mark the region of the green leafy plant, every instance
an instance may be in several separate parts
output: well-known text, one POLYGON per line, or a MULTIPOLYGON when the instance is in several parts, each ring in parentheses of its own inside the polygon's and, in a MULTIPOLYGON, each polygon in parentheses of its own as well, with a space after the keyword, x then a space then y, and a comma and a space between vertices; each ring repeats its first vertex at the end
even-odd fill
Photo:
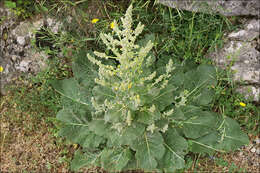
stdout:
POLYGON ((132 5, 126 12, 125 17, 121 18, 122 24, 118 24, 115 20, 112 34, 101 34, 100 37, 107 48, 106 53, 98 52, 87 52, 81 51, 77 56, 72 67, 74 76, 73 78, 53 82, 54 88, 62 95, 63 109, 57 114, 57 118, 65 124, 60 131, 60 135, 65 137, 74 143, 80 144, 81 149, 77 151, 71 164, 71 169, 75 171, 83 167, 99 166, 109 171, 136 170, 172 172, 185 167, 184 157, 188 152, 212 154, 217 151, 222 152, 233 150, 249 142, 247 135, 241 131, 238 123, 228 117, 213 112, 207 111, 214 95, 212 88, 217 84, 215 67, 208 65, 197 65, 190 63, 174 63, 171 57, 156 58, 152 51, 154 38, 152 34, 143 36, 141 40, 137 41, 144 27, 140 22, 135 29, 132 29, 132 5))
POLYGON ((6 7, 12 10, 12 12, 19 17, 22 17, 23 19, 31 17, 37 13, 41 12, 42 11, 47 11, 49 10, 45 7, 43 5, 45 1, 26 0, 25 0, 5 0, 4 3, 5 7, 6 7))

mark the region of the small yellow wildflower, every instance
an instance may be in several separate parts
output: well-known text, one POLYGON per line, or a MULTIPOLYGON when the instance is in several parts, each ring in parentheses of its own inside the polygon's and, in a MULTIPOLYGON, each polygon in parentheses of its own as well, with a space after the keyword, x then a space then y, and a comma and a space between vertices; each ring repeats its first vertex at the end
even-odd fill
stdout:
POLYGON ((92 19, 91 23, 95 24, 96 23, 100 20, 96 18, 95 18, 93 19, 92 19))
POLYGON ((78 146, 78 144, 73 144, 73 148, 76 149, 78 146))
POLYGON ((245 107, 246 105, 246 104, 242 102, 238 103, 241 105, 239 106, 245 107))
POLYGON ((0 72, 3 72, 3 68, 4 67, 0 66, 0 72))
POLYGON ((132 83, 129 83, 128 85, 128 89, 130 89, 132 87, 132 83))
POLYGON ((113 29, 114 27, 114 23, 113 21, 110 25, 110 28, 113 29))

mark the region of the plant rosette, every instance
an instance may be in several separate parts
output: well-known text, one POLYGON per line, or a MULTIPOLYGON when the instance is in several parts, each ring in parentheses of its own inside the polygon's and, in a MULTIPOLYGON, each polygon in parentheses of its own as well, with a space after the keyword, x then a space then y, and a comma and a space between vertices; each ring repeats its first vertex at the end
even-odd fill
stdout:
POLYGON ((224 152, 234 150, 249 142, 247 135, 241 131, 238 123, 230 118, 205 110, 212 101, 214 93, 211 88, 217 84, 216 75, 216 70, 213 66, 207 65, 192 66, 188 63, 174 64, 171 57, 156 58, 152 51, 154 39, 154 34, 147 34, 137 41, 138 36, 142 33, 144 26, 140 23, 132 30, 132 4, 127 10, 125 16, 121 18, 121 25, 114 20, 112 34, 101 33, 100 37, 107 48, 107 53, 82 51, 77 53, 73 66, 73 78, 53 82, 53 86, 62 96, 63 109, 58 112, 57 119, 64 123, 59 134, 72 142, 80 145, 81 149, 75 152, 71 165, 71 169, 76 171, 83 167, 99 166, 108 171, 134 170, 139 169, 146 171, 172 172, 185 167, 184 157, 188 152, 212 154, 216 152, 224 152))

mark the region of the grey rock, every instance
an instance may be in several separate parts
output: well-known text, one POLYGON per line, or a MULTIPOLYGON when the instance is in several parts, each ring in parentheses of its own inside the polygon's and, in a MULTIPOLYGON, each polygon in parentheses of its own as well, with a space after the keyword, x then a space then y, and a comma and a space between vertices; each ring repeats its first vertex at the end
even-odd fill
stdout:
POLYGON ((62 25, 62 23, 57 21, 58 20, 56 20, 52 18, 47 18, 46 23, 48 27, 49 29, 50 27, 51 32, 54 32, 52 33, 57 34, 60 29, 61 29, 62 25))
POLYGON ((12 55, 11 58, 13 62, 16 62, 19 58, 20 57, 16 55, 12 55))
POLYGON ((247 99, 251 99, 255 101, 259 101, 260 99, 260 87, 256 86, 249 85, 245 86, 239 86, 239 88, 237 88, 237 92, 242 93, 245 97, 247 99))
POLYGON ((253 19, 249 21, 246 25, 246 30, 250 31, 254 31, 259 33, 260 27, 260 20, 258 19, 253 19))
POLYGON ((256 151, 256 148, 254 146, 250 151, 253 153, 257 152, 256 151))
POLYGON ((226 34, 226 39, 223 48, 209 54, 208 57, 212 59, 216 65, 224 69, 230 67, 231 70, 233 70, 233 80, 241 84, 241 86, 236 90, 244 94, 246 98, 253 98, 254 101, 259 101, 260 99, 259 95, 260 85, 260 55, 259 48, 260 44, 259 33, 259 19, 253 19, 248 21, 247 21, 242 29, 226 34))
POLYGON ((231 40, 225 44, 223 48, 209 55, 215 61, 217 65, 223 68, 225 68, 231 65, 231 68, 234 72, 234 80, 239 82, 244 81, 248 84, 258 84, 260 85, 260 53, 259 51, 255 49, 256 45, 249 42, 237 41, 233 41, 231 40))
POLYGON ((260 5, 260 1, 256 0, 239 0, 241 1, 235 0, 217 0, 219 1, 213 0, 159 0, 159 3, 161 3, 170 7, 175 8, 183 9, 185 10, 198 12, 213 13, 219 13, 226 16, 243 16, 241 15, 259 16, 260 5))
POLYGON ((25 39, 25 37, 19 36, 17 37, 17 41, 20 45, 24 46, 26 42, 25 39))
POLYGON ((24 37, 29 35, 29 34, 32 30, 32 24, 29 22, 22 22, 15 28, 14 29, 12 32, 12 35, 15 37, 24 37))
POLYGON ((239 30, 240 31, 230 33, 228 37, 231 39, 235 39, 233 40, 237 39, 241 40, 242 39, 246 41, 250 41, 256 38, 259 34, 259 32, 253 31, 239 30))
POLYGON ((260 154, 260 149, 256 149, 256 152, 259 156, 260 154))
POLYGON ((245 26, 244 29, 237 31, 232 32, 228 35, 229 39, 235 40, 246 41, 250 41, 258 37, 259 36, 260 26, 260 20, 258 19, 253 19, 249 21, 243 26, 245 26))
POLYGON ((0 90, 1 94, 5 94, 4 87, 9 83, 13 82, 22 72, 26 76, 30 76, 31 74, 35 74, 39 72, 47 67, 46 60, 48 56, 42 52, 37 52, 33 51, 32 47, 34 47, 30 44, 30 40, 35 37, 35 31, 40 30, 42 26, 47 26, 47 29, 53 31, 54 33, 58 33, 62 26, 62 23, 52 18, 46 18, 28 20, 21 22, 18 21, 15 15, 8 9, 0 7, 0 16, 6 16, 6 20, 2 20, 0 27, 0 65, 3 66, 4 70, 1 74, 0 83, 0 90))
POLYGON ((29 68, 29 64, 31 63, 30 60, 23 60, 18 64, 17 64, 15 68, 20 71, 23 72, 27 72, 29 68))

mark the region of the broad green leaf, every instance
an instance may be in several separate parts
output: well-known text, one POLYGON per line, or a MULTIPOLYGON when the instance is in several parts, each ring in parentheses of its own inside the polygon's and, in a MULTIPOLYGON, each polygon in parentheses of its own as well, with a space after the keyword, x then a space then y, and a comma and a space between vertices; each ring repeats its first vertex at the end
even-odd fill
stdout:
POLYGON ((93 87, 95 84, 94 79, 98 76, 97 67, 91 63, 87 57, 87 53, 91 53, 92 52, 87 52, 84 50, 80 50, 75 56, 77 57, 74 61, 72 65, 72 67, 73 73, 75 77, 78 81, 78 82, 83 84, 85 86, 89 87, 93 87))
POLYGON ((215 86, 217 84, 216 75, 216 70, 214 66, 210 65, 203 64, 203 65, 198 66, 197 70, 197 74, 199 77, 198 85, 206 83, 207 86, 211 86, 211 85, 215 86))
POLYGON ((83 147, 88 147, 93 148, 98 147, 100 143, 104 140, 102 137, 96 135, 91 131, 89 130, 88 126, 88 122, 84 116, 85 115, 76 114, 71 110, 66 109, 62 109, 57 115, 57 119, 65 123, 65 124, 61 130, 59 131, 59 135, 63 136, 64 137, 68 137, 66 138, 74 143, 80 144, 83 147))
POLYGON ((87 126, 83 126, 67 125, 63 125, 63 126, 59 131, 59 135, 63 137, 66 137, 66 139, 72 142, 77 144, 81 144, 84 143, 84 139, 85 140, 87 135, 89 134, 89 130, 87 126))
POLYGON ((223 135, 224 133, 224 139, 219 143, 218 147, 224 150, 228 151, 232 151, 244 145, 250 144, 249 143, 249 139, 247 135, 241 130, 239 124, 234 120, 228 117, 226 117, 224 121, 224 125, 223 127, 219 129, 220 135, 223 135))
POLYGON ((56 118, 61 121, 68 124, 73 125, 83 126, 87 126, 88 121, 87 117, 89 116, 86 114, 90 113, 84 110, 81 110, 81 112, 77 112, 75 113, 72 109, 68 109, 64 108, 65 109, 60 110, 57 115, 56 118))
POLYGON ((112 91, 111 89, 101 86, 95 86, 92 91, 93 94, 96 100, 99 104, 103 104, 106 99, 109 100, 115 99, 115 95, 112 91))
POLYGON ((105 139, 102 137, 94 134, 93 132, 89 131, 86 137, 85 138, 84 142, 81 143, 83 144, 80 143, 82 147, 87 148, 93 149, 99 147, 100 144, 104 142, 105 139))
POLYGON ((122 121, 124 114, 123 116, 122 107, 120 106, 115 106, 114 108, 107 111, 104 116, 104 120, 107 122, 111 122, 115 123, 116 122, 120 122, 120 120, 122 121))
POLYGON ((210 112, 202 111, 198 114, 184 121, 183 128, 182 127, 183 132, 187 138, 190 138, 195 139, 210 133, 216 129, 218 121, 217 116, 212 115, 210 112))
POLYGON ((89 109, 91 106, 91 101, 90 103, 91 94, 88 89, 81 86, 78 83, 74 78, 70 78, 72 79, 65 79, 61 81, 52 81, 51 83, 55 90, 63 96, 74 101, 75 102, 82 104, 88 107, 89 109))
POLYGON ((169 116, 175 120, 185 120, 186 118, 182 110, 180 109, 182 108, 176 108, 173 113, 173 114, 169 116))
POLYGON ((59 134, 61 136, 66 137, 66 139, 76 144, 80 144, 82 147, 91 148, 93 149, 94 148, 98 147, 104 140, 104 138, 100 136, 96 135, 86 127, 79 126, 65 125, 60 129, 59 134))
POLYGON ((155 123, 156 127, 161 128, 159 129, 163 129, 167 123, 167 126, 169 124, 169 120, 166 118, 161 118, 161 119, 156 121, 155 123))
POLYGON ((157 106, 159 111, 163 111, 166 107, 173 103, 174 99, 173 94, 174 90, 175 90, 177 89, 173 86, 169 85, 167 87, 161 90, 160 94, 152 99, 151 99, 156 106, 157 106))
POLYGON ((158 132, 153 132, 155 133, 144 133, 144 135, 140 138, 138 138, 136 142, 132 145, 132 148, 136 151, 136 155, 135 156, 137 161, 140 168, 147 170, 153 170, 157 167, 157 163, 156 159, 158 159, 158 160, 162 158, 165 152, 165 148, 163 145, 164 140, 163 139, 162 135, 158 132))
POLYGON ((161 115, 159 111, 158 112, 157 108, 155 108, 154 112, 151 112, 147 110, 145 111, 141 111, 137 113, 137 121, 141 123, 148 124, 148 125, 153 123, 155 121, 159 119, 160 119, 161 115))
POLYGON ((227 151, 231 151, 236 149, 242 146, 243 145, 247 145, 249 142, 248 136, 243 132, 241 130, 238 123, 230 118, 226 117, 223 121, 222 119, 221 128, 217 131, 213 132, 200 138, 193 140, 192 141, 192 147, 191 147, 193 152, 202 153, 207 153, 211 154, 215 152, 216 151, 222 152, 227 151))
POLYGON ((214 91, 207 88, 205 88, 203 89, 194 96, 196 98, 193 98, 193 102, 197 105, 201 106, 205 106, 211 103, 213 99, 214 93, 214 91))
POLYGON ((141 167, 140 168, 145 170, 148 171, 154 171, 157 167, 158 164, 155 158, 156 157, 151 156, 150 151, 150 150, 146 149, 148 150, 141 150, 137 152, 135 156, 137 160, 137 167, 141 167))
POLYGON ((70 168, 73 171, 77 171, 81 168, 88 165, 89 164, 88 161, 87 156, 84 154, 80 152, 82 151, 78 150, 77 150, 74 155, 74 157, 71 163, 70 168))
POLYGON ((126 149, 120 148, 116 148, 114 149, 105 149, 102 151, 101 158, 101 164, 104 169, 111 171, 121 171, 127 164, 130 159, 131 161, 132 155, 132 154, 129 148, 124 148, 126 149))
POLYGON ((190 91, 195 91, 199 92, 201 88, 204 88, 210 86, 214 86, 217 84, 216 75, 216 70, 214 66, 208 65, 200 65, 196 68, 198 69, 193 69, 185 73, 184 87, 190 91))
POLYGON ((155 35, 153 34, 146 34, 143 39, 142 39, 137 42, 138 45, 142 47, 146 46, 149 41, 150 41, 154 42, 155 38, 155 35))
POLYGON ((103 120, 94 120, 90 122, 89 123, 89 130, 93 131, 96 134, 100 136, 105 136, 107 132, 107 131, 110 127, 110 125, 103 120))
POLYGON ((181 62, 181 66, 182 64, 181 68, 183 69, 183 72, 186 72, 197 68, 198 66, 198 65, 195 61, 187 60, 183 61, 185 62, 181 62))
POLYGON ((200 108, 195 106, 189 105, 185 106, 182 106, 178 108, 176 108, 175 107, 174 112, 170 117, 176 120, 184 120, 188 119, 192 117, 199 116, 197 115, 204 114, 201 112, 203 112, 200 108))
POLYGON ((185 73, 183 85, 183 87, 189 91, 192 91, 194 88, 199 87, 201 86, 197 85, 199 80, 199 77, 197 73, 196 69, 193 69, 185 73))
POLYGON ((171 77, 169 81, 169 84, 179 87, 181 87, 183 84, 185 77, 184 73, 180 71, 178 71, 174 73, 171 77))
POLYGON ((223 152, 223 150, 219 149, 218 145, 218 141, 220 141, 220 135, 215 131, 211 133, 194 140, 190 140, 191 144, 191 151, 195 153, 204 153, 213 154, 215 152, 223 152))
POLYGON ((127 165, 123 168, 123 171, 133 171, 131 170, 135 171, 141 168, 139 166, 138 168, 137 161, 133 156, 131 160, 130 159, 127 165))
POLYGON ((142 136, 145 130, 145 126, 143 124, 139 123, 133 123, 132 125, 125 128, 123 130, 120 135, 116 130, 114 130, 109 132, 108 137, 109 135, 109 141, 112 146, 123 145, 129 145, 133 144, 133 143, 138 137, 142 136))
POLYGON ((98 157, 100 157, 100 153, 96 152, 98 153, 94 153, 86 152, 88 153, 83 153, 79 150, 77 150, 74 155, 73 159, 71 163, 70 168, 73 171, 79 171, 79 169, 84 167, 87 168, 93 167, 93 166, 97 165, 100 158, 98 157))
POLYGON ((169 128, 164 135, 165 143, 174 150, 176 154, 183 155, 185 155, 188 151, 188 142, 187 144, 186 139, 179 135, 177 131, 175 129, 171 128, 169 128))
MULTIPOLYGON (((92 111, 91 107, 89 107, 83 104, 77 103, 79 102, 74 102, 73 100, 66 98, 68 97, 63 96, 59 97, 61 98, 61 102, 63 106, 63 109, 69 110, 69 112, 72 112, 79 118, 86 121, 90 121, 92 119, 92 115, 91 111, 92 111)), ((70 117, 69 114, 68 117, 70 117)), ((71 117, 73 117, 72 115, 71 117)))
POLYGON ((161 169, 167 172, 171 172, 181 168, 185 167, 185 162, 184 157, 185 155, 188 151, 188 144, 184 138, 179 135, 175 129, 169 129, 165 134, 164 136, 165 142, 164 146, 165 144, 166 151, 162 159, 160 160, 159 165, 161 169))

